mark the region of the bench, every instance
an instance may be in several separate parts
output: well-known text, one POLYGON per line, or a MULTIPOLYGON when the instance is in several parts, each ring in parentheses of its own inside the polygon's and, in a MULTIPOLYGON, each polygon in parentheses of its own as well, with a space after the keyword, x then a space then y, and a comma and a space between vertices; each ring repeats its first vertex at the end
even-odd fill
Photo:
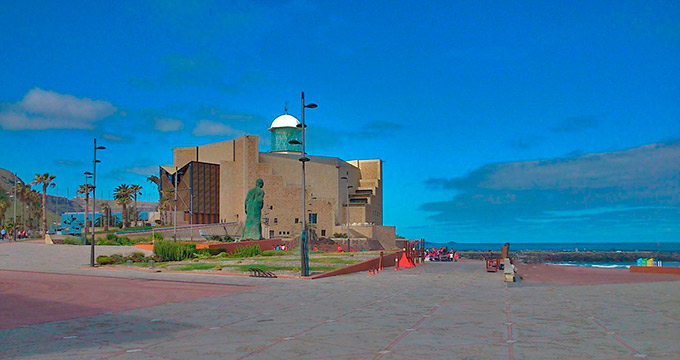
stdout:
POLYGON ((277 277, 274 273, 257 268, 250 268, 248 269, 251 273, 250 277, 258 277, 271 278, 275 278, 277 277))

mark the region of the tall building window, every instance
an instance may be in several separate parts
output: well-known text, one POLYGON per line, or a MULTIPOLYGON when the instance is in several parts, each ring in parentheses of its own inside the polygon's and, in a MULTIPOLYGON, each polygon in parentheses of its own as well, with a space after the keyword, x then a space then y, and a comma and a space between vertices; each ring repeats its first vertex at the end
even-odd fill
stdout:
POLYGON ((294 220, 296 224, 299 223, 299 218, 295 218, 295 220, 294 220))
POLYGON ((317 213, 310 213, 309 216, 309 223, 312 224, 316 224, 317 222, 317 213))
POLYGON ((321 236, 326 236, 326 230, 321 230, 321 236))
POLYGON ((277 224, 278 222, 278 218, 274 218, 273 221, 274 224, 277 224))

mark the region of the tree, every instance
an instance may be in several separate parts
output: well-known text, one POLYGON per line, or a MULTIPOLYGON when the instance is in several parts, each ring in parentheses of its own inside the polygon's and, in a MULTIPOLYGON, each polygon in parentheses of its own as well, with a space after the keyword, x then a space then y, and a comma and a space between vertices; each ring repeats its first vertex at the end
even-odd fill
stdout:
POLYGON ((53 187, 56 185, 52 182, 56 176, 46 173, 44 174, 36 174, 34 180, 30 183, 33 185, 42 185, 42 235, 45 236, 47 235, 47 218, 46 193, 49 186, 53 187))
POLYGON ((36 190, 29 189, 27 196, 27 202, 29 213, 28 215, 29 219, 29 226, 34 229, 37 227, 36 223, 37 219, 39 219, 41 215, 41 196, 36 190))
POLYGON ((105 231, 109 231, 109 220, 111 212, 111 207, 108 202, 104 201, 99 204, 101 208, 104 213, 104 229, 105 231))
POLYGON ((151 175, 147 177, 147 181, 156 185, 157 187, 159 199, 158 202, 157 210, 161 215, 161 223, 165 224, 165 213, 164 213, 166 205, 165 194, 161 187, 161 181, 159 177, 155 175, 151 175))
POLYGON ((83 184, 78 186, 78 188, 76 192, 81 195, 85 194, 85 199, 86 205, 85 203, 84 225, 84 231, 85 237, 87 236, 89 227, 88 215, 89 213, 89 195, 93 190, 94 186, 90 184, 83 184))
POLYGON ((16 192, 17 196, 17 201, 21 203, 17 205, 21 207, 21 214, 20 216, 22 220, 21 222, 24 229, 26 228, 25 211, 28 205, 28 198, 31 191, 30 186, 21 182, 17 182, 12 188, 12 193, 16 192), (15 189, 16 186, 16 191, 15 189))
POLYGON ((4 189, 0 188, 0 224, 4 224, 4 216, 6 211, 10 206, 10 202, 9 197, 4 189))
POLYGON ((114 198, 117 204, 121 205, 123 210, 122 213, 122 228, 127 228, 128 218, 127 209, 127 205, 131 202, 132 198, 132 190, 128 184, 122 184, 114 189, 114 198))
POLYGON ((159 177, 155 175, 149 175, 151 176, 147 177, 147 181, 152 183, 156 185, 158 190, 159 198, 159 200, 162 196, 161 181, 159 177))
POLYGON ((164 225, 169 222, 167 218, 168 214, 168 211, 172 210, 173 201, 174 195, 174 189, 170 189, 166 191, 168 192, 163 192, 163 196, 159 200, 158 211, 162 214, 161 220, 164 225))
POLYGON ((137 197, 138 195, 142 195, 141 191, 142 189, 141 185, 137 184, 130 185, 130 187, 134 202, 134 211, 133 215, 135 223, 135 227, 136 226, 138 221, 139 221, 139 214, 137 208, 137 197))

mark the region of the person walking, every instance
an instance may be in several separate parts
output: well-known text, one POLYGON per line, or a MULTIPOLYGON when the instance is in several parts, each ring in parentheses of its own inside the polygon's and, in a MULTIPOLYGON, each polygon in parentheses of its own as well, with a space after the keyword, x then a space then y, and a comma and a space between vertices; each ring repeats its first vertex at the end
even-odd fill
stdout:
POLYGON ((6 230, 3 226, 2 230, 0 230, 0 238, 1 240, 5 240, 6 236, 6 230))

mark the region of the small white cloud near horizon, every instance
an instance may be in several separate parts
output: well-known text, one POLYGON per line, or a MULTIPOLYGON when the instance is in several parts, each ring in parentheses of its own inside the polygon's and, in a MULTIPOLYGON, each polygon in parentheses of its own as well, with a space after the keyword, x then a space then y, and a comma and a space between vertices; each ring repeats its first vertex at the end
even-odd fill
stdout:
POLYGON ((193 136, 218 136, 222 135, 239 136, 244 134, 244 132, 240 130, 235 129, 230 126, 223 123, 204 119, 203 120, 199 120, 192 132, 193 136))
POLYGON ((78 98, 74 96, 33 87, 19 102, 0 105, 0 126, 5 130, 37 130, 60 129, 79 129, 90 130, 94 128, 97 122, 115 113, 118 109, 109 102, 101 100, 94 100, 87 98, 78 98))
POLYGON ((129 142, 130 140, 130 138, 120 136, 108 133, 104 133, 102 136, 104 139, 116 142, 129 142))
POLYGON ((161 132, 170 132, 182 130, 184 128, 184 124, 181 120, 170 118, 157 118, 155 120, 154 129, 161 132))
POLYGON ((156 165, 148 165, 150 166, 134 167, 133 167, 125 169, 125 172, 130 173, 141 175, 145 175, 145 176, 157 174, 159 170, 158 169, 160 168, 156 165))

